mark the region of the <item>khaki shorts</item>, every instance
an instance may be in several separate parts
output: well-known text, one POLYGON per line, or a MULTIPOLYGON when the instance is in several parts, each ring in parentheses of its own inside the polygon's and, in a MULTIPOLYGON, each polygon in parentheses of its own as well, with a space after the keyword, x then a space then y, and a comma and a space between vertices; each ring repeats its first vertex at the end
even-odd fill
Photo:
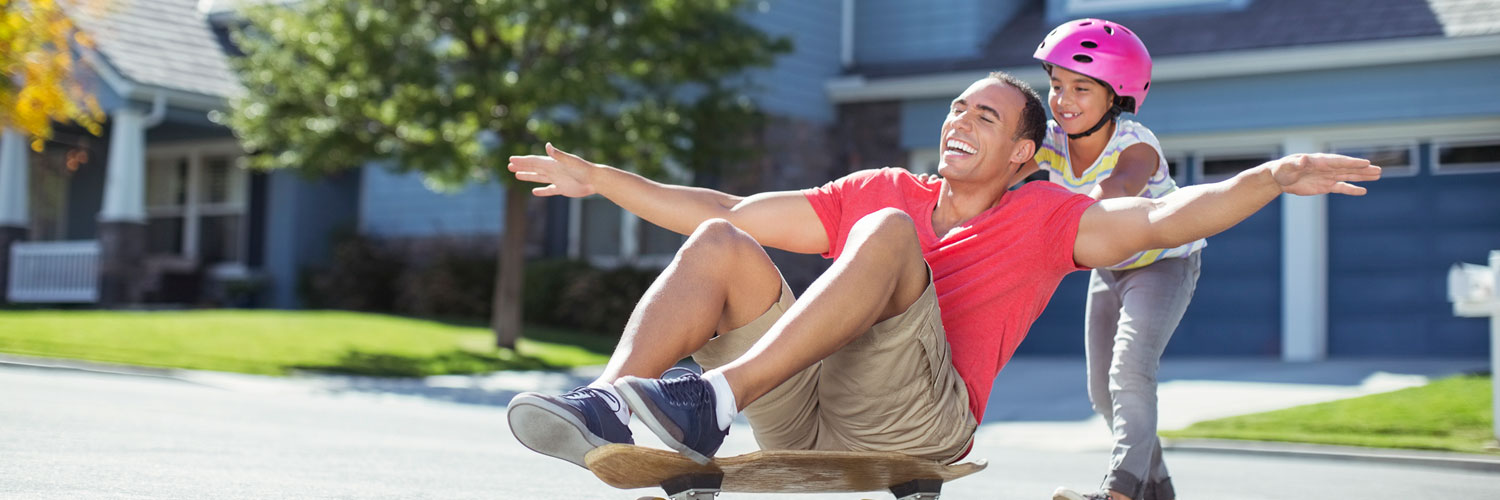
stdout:
MULTIPOLYGON (((969 397, 964 383, 953 366, 929 272, 929 285, 921 297, 904 313, 881 322, 837 352, 797 374, 743 410, 762 449, 889 451, 950 463, 963 457, 970 446, 977 424, 969 409, 969 397)), ((749 350, 793 304, 795 297, 784 280, 780 301, 751 323, 715 338, 692 356, 706 370, 724 366, 749 350)))

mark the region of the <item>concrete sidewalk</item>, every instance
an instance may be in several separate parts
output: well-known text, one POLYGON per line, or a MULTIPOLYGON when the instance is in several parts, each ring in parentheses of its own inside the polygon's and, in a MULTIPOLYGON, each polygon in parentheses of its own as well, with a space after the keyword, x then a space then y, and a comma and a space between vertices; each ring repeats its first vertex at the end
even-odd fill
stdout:
MULTIPOLYGON (((1261 359, 1165 359, 1160 374, 1160 428, 1179 429, 1199 421, 1353 397, 1422 385, 1432 378, 1488 370, 1486 360, 1340 360, 1309 363, 1290 363, 1261 359)), ((97 371, 136 376, 160 377, 227 390, 258 393, 365 394, 397 398, 416 398, 476 405, 505 406, 516 393, 527 391, 558 393, 589 383, 603 367, 589 367, 568 371, 505 372, 467 376, 437 376, 414 379, 399 379, 316 374, 270 377, 217 372, 149 368, 5 355, 0 355, 0 364, 38 368, 97 371)), ((1093 413, 1087 399, 1083 360, 1078 358, 1021 358, 1013 360, 997 378, 984 421, 976 436, 975 457, 982 457, 986 449, 1064 451, 1099 451, 1102 460, 1112 443, 1103 419, 1093 413)), ((1194 452, 1279 453, 1311 456, 1403 461, 1411 463, 1500 471, 1500 457, 1474 455, 1224 441, 1188 441, 1168 444, 1169 449, 1194 452)), ((721 453, 729 454, 753 451, 756 447, 749 432, 732 432, 721 453)), ((636 436, 651 435, 642 427, 636 436)))

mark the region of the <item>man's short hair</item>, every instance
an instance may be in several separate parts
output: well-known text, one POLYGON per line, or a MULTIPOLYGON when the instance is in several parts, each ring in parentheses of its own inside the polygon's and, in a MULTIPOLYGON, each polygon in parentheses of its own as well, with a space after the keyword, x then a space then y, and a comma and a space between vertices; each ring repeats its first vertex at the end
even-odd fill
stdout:
POLYGON ((1031 140, 1038 149, 1043 145, 1046 129, 1046 118, 1042 101, 1038 93, 1025 82, 1005 72, 997 71, 989 73, 989 77, 1004 83, 1018 90, 1023 96, 1026 102, 1020 114, 1020 122, 1016 129, 1013 139, 1024 139, 1031 140))

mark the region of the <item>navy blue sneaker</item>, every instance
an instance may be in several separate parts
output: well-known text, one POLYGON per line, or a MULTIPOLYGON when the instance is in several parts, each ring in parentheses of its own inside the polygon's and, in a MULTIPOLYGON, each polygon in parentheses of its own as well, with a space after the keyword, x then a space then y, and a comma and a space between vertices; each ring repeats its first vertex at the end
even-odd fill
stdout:
POLYGON ((728 430, 719 429, 716 413, 714 389, 710 383, 689 370, 680 369, 684 374, 672 378, 646 379, 626 376, 615 382, 615 388, 640 419, 669 446, 698 463, 707 464, 723 442, 728 430))
POLYGON ((560 396, 554 396, 530 392, 519 394, 512 399, 506 412, 512 433, 526 447, 543 454, 565 460, 587 468, 584 457, 591 450, 609 443, 635 444, 629 427, 618 418, 615 412, 622 403, 613 395, 606 391, 589 387, 581 387, 560 396))

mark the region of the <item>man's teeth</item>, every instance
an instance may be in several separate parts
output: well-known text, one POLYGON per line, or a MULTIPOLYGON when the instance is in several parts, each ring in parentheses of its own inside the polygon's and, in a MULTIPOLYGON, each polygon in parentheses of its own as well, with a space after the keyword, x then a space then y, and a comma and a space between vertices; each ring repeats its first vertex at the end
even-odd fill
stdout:
POLYGON ((949 140, 946 145, 948 149, 961 151, 968 154, 977 154, 977 149, 958 140, 949 140))

